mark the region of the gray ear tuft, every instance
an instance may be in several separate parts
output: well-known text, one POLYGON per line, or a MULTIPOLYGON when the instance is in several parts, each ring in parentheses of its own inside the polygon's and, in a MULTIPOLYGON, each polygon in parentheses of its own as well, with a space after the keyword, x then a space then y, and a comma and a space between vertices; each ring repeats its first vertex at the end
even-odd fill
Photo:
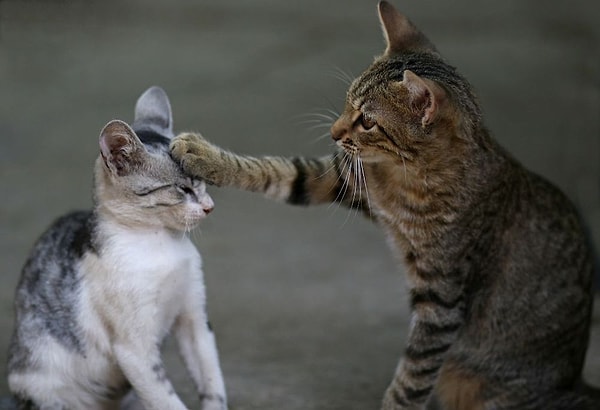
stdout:
POLYGON ((170 103, 166 92, 161 88, 157 86, 153 86, 148 89, 138 98, 135 109, 135 116, 132 128, 136 131, 152 131, 169 138, 173 138, 173 121, 170 103))

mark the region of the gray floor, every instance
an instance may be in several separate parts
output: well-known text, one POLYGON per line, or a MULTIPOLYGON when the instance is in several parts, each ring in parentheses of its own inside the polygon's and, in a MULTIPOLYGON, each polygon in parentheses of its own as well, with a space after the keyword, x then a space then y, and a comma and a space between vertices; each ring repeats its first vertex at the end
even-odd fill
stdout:
MULTIPOLYGON (((345 87, 339 72, 358 74, 384 46, 375 12, 376 2, 360 0, 256 1, 131 0, 113 1, 0 0, 0 257, 3 285, 0 292, 0 362, 4 359, 12 322, 12 295, 21 265, 38 234, 61 212, 90 205, 91 173, 100 128, 113 117, 131 121, 134 101, 146 87, 157 83, 169 92, 179 130, 198 130, 224 147, 249 154, 321 154, 331 151, 330 138, 318 138, 322 130, 309 130, 306 114, 341 109, 345 87)), ((300 209, 269 202, 256 195, 224 189, 211 189, 217 208, 196 235, 205 260, 210 312, 217 334, 232 409, 241 410, 376 409, 403 347, 408 318, 402 270, 391 257, 381 232, 361 218, 336 207, 300 209)), ((532 169, 552 179, 569 194, 587 218, 596 241, 600 244, 600 108, 599 1, 579 0, 545 2, 530 0, 484 1, 397 1, 396 5, 426 31, 439 48, 474 84, 484 105, 488 124, 501 143, 532 169)), ((600 386, 600 309, 596 309, 592 339, 585 374, 588 380, 600 386)), ((193 391, 171 345, 167 346, 171 378, 191 406, 198 408, 193 391)), ((3 372, 0 395, 7 393, 3 372)))

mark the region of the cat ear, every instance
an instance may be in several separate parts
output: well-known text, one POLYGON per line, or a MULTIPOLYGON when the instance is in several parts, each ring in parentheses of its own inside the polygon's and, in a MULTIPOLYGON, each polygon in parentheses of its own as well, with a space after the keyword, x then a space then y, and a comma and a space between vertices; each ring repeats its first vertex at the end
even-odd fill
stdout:
POLYGON ((421 78, 409 70, 405 70, 401 84, 408 90, 412 108, 419 115, 421 115, 421 121, 423 128, 434 122, 440 110, 440 105, 445 98, 445 91, 431 80, 421 78))
POLYGON ((153 86, 144 92, 138 99, 136 104, 134 121, 132 125, 133 129, 137 131, 152 131, 168 138, 174 138, 173 127, 173 120, 170 102, 166 93, 163 89, 157 86, 153 86))
POLYGON ((113 120, 106 125, 101 131, 99 141, 101 155, 105 164, 109 171, 119 176, 125 175, 141 163, 143 153, 145 152, 145 148, 135 133, 125 122, 118 120, 113 120))
POLYGON ((406 17, 395 9, 392 5, 385 1, 380 1, 378 7, 379 15, 387 45, 385 52, 386 55, 390 55, 409 52, 422 52, 437 53, 436 48, 416 26, 406 17))

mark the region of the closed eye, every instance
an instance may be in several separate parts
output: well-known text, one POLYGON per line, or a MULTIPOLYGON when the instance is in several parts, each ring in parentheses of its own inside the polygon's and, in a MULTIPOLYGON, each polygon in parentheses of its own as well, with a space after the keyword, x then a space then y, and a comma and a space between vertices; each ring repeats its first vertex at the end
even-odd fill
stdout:
POLYGON ((162 185, 154 187, 148 187, 142 188, 136 191, 134 191, 134 194, 138 196, 146 196, 160 190, 169 188, 172 186, 169 184, 165 184, 167 185, 162 185))
POLYGON ((195 196, 195 193, 193 189, 188 186, 184 185, 177 185, 176 187, 178 191, 184 194, 189 195, 195 196))

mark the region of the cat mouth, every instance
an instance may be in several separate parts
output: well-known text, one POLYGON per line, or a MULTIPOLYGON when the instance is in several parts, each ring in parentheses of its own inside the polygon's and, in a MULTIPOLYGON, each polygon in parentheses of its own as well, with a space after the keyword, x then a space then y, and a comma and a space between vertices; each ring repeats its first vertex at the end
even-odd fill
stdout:
POLYGON ((347 154, 353 155, 358 155, 360 152, 359 148, 352 140, 348 139, 343 139, 345 140, 341 140, 337 141, 337 145, 344 150, 347 154))
POLYGON ((190 231, 199 225, 200 222, 208 216, 208 214, 212 212, 213 207, 209 206, 204 206, 200 204, 196 203, 194 204, 188 207, 188 208, 184 214, 182 223, 183 227, 186 231, 190 231))
POLYGON ((191 212, 186 215, 185 216, 185 221, 190 223, 193 224, 198 224, 199 222, 207 217, 208 213, 202 210, 203 211, 197 211, 191 212))

